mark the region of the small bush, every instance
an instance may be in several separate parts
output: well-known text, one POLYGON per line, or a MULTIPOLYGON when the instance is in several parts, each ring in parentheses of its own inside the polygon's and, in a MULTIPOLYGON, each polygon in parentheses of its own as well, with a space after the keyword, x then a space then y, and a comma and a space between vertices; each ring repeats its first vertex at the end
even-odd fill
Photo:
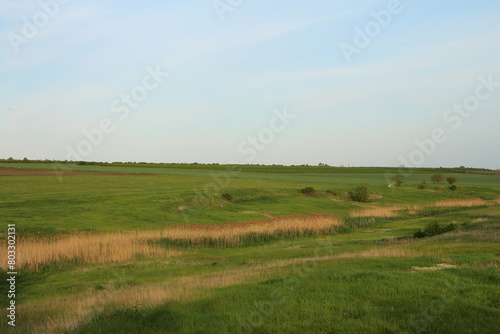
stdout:
POLYGON ((417 187, 417 189, 426 189, 426 184, 427 183, 424 182, 420 183, 417 187))
POLYGON ((303 189, 301 189, 301 193, 304 195, 310 196, 314 196, 316 193, 316 192, 313 187, 307 187, 303 189))
POLYGON ((455 177, 447 177, 446 180, 450 185, 452 185, 457 182, 457 178, 455 177))
POLYGON ((429 237, 437 235, 455 230, 458 226, 454 224, 450 224, 445 226, 441 226, 436 222, 438 221, 431 222, 433 223, 428 224, 424 230, 424 231, 419 230, 415 232, 413 236, 416 238, 420 238, 429 237))
POLYGON ((405 177, 403 175, 399 174, 396 174, 391 177, 391 179, 394 183, 395 181, 396 186, 401 186, 401 184, 405 182, 405 177))
POLYGON ((231 202, 233 200, 233 196, 232 195, 228 193, 224 193, 223 195, 222 193, 222 197, 228 201, 231 202))
POLYGON ((349 192, 348 194, 351 199, 351 200, 359 202, 367 202, 369 201, 370 193, 370 188, 368 184, 366 183, 362 183, 357 186, 353 192, 349 192))
POLYGON ((451 185, 449 188, 450 190, 455 191, 458 189, 456 185, 451 185))
POLYGON ((327 190, 326 193, 334 196, 337 196, 337 193, 331 190, 327 190))
POLYGON ((432 175, 431 180, 436 183, 439 183, 443 181, 444 180, 444 176, 441 174, 437 173, 432 175))

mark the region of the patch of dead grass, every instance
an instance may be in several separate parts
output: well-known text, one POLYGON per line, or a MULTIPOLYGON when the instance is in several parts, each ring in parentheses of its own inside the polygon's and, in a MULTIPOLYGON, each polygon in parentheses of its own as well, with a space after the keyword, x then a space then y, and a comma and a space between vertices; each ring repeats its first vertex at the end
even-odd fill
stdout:
POLYGON ((451 268, 455 268, 458 266, 445 263, 439 263, 434 266, 430 267, 422 267, 414 266, 412 267, 412 271, 416 272, 417 271, 431 271, 447 269, 451 268))

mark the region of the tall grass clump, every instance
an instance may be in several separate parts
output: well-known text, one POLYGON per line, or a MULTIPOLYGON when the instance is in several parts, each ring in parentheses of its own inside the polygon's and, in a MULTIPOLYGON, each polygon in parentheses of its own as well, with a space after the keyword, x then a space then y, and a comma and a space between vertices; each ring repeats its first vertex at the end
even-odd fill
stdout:
POLYGON ((434 206, 443 208, 446 207, 467 207, 480 206, 485 205, 485 201, 483 199, 479 198, 467 198, 459 199, 461 198, 457 199, 449 199, 443 200, 436 202, 434 206))
POLYGON ((335 232, 337 227, 341 226, 344 222, 342 218, 331 215, 321 214, 313 214, 302 216, 298 215, 294 216, 286 216, 269 219, 259 220, 237 223, 229 223, 218 225, 185 225, 169 227, 163 230, 163 237, 159 243, 166 246, 209 247, 233 247, 264 243, 286 238, 292 238, 312 236, 335 232))
MULTIPOLYGON (((42 265, 58 262, 69 261, 85 263, 109 263, 129 261, 134 259, 139 254, 146 257, 168 257, 180 254, 179 251, 166 249, 162 247, 148 243, 151 238, 160 238, 160 231, 150 231, 127 232, 101 233, 77 232, 70 234, 58 235, 47 237, 20 237, 17 242, 17 267, 29 270, 39 270, 42 265)), ((2 240, 0 247, 0 254, 3 259, 4 253, 7 248, 2 240)), ((0 268, 6 270, 7 262, 0 263, 0 268)))
POLYGON ((384 207, 379 207, 371 206, 362 209, 358 209, 351 212, 350 216, 354 218, 359 217, 371 217, 388 218, 397 217, 399 216, 397 211, 404 208, 396 206, 384 207))

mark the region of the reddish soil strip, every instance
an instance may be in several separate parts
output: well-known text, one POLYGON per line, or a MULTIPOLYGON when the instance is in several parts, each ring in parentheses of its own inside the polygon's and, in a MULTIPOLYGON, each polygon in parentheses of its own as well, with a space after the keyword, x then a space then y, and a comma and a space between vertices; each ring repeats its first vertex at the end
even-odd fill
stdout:
POLYGON ((495 175, 500 175, 500 171, 468 171, 468 173, 478 174, 495 175))
POLYGON ((153 174, 145 174, 123 173, 97 172, 86 171, 66 170, 39 169, 13 168, 0 168, 0 177, 4 177, 35 176, 65 176, 82 174, 99 175, 155 175, 153 174))

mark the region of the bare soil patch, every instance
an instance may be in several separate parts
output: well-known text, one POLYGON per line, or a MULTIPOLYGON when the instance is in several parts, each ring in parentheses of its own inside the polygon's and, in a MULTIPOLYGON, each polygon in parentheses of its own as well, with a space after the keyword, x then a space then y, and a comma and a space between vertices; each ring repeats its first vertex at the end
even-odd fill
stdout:
POLYGON ((468 173, 477 174, 494 175, 500 175, 500 171, 487 171, 478 170, 474 171, 468 171, 468 173))
POLYGON ((450 268, 454 268, 458 266, 454 265, 453 265, 445 263, 441 263, 439 264, 434 265, 436 266, 428 267, 420 267, 416 266, 412 267, 412 270, 415 271, 432 271, 445 269, 450 268))

